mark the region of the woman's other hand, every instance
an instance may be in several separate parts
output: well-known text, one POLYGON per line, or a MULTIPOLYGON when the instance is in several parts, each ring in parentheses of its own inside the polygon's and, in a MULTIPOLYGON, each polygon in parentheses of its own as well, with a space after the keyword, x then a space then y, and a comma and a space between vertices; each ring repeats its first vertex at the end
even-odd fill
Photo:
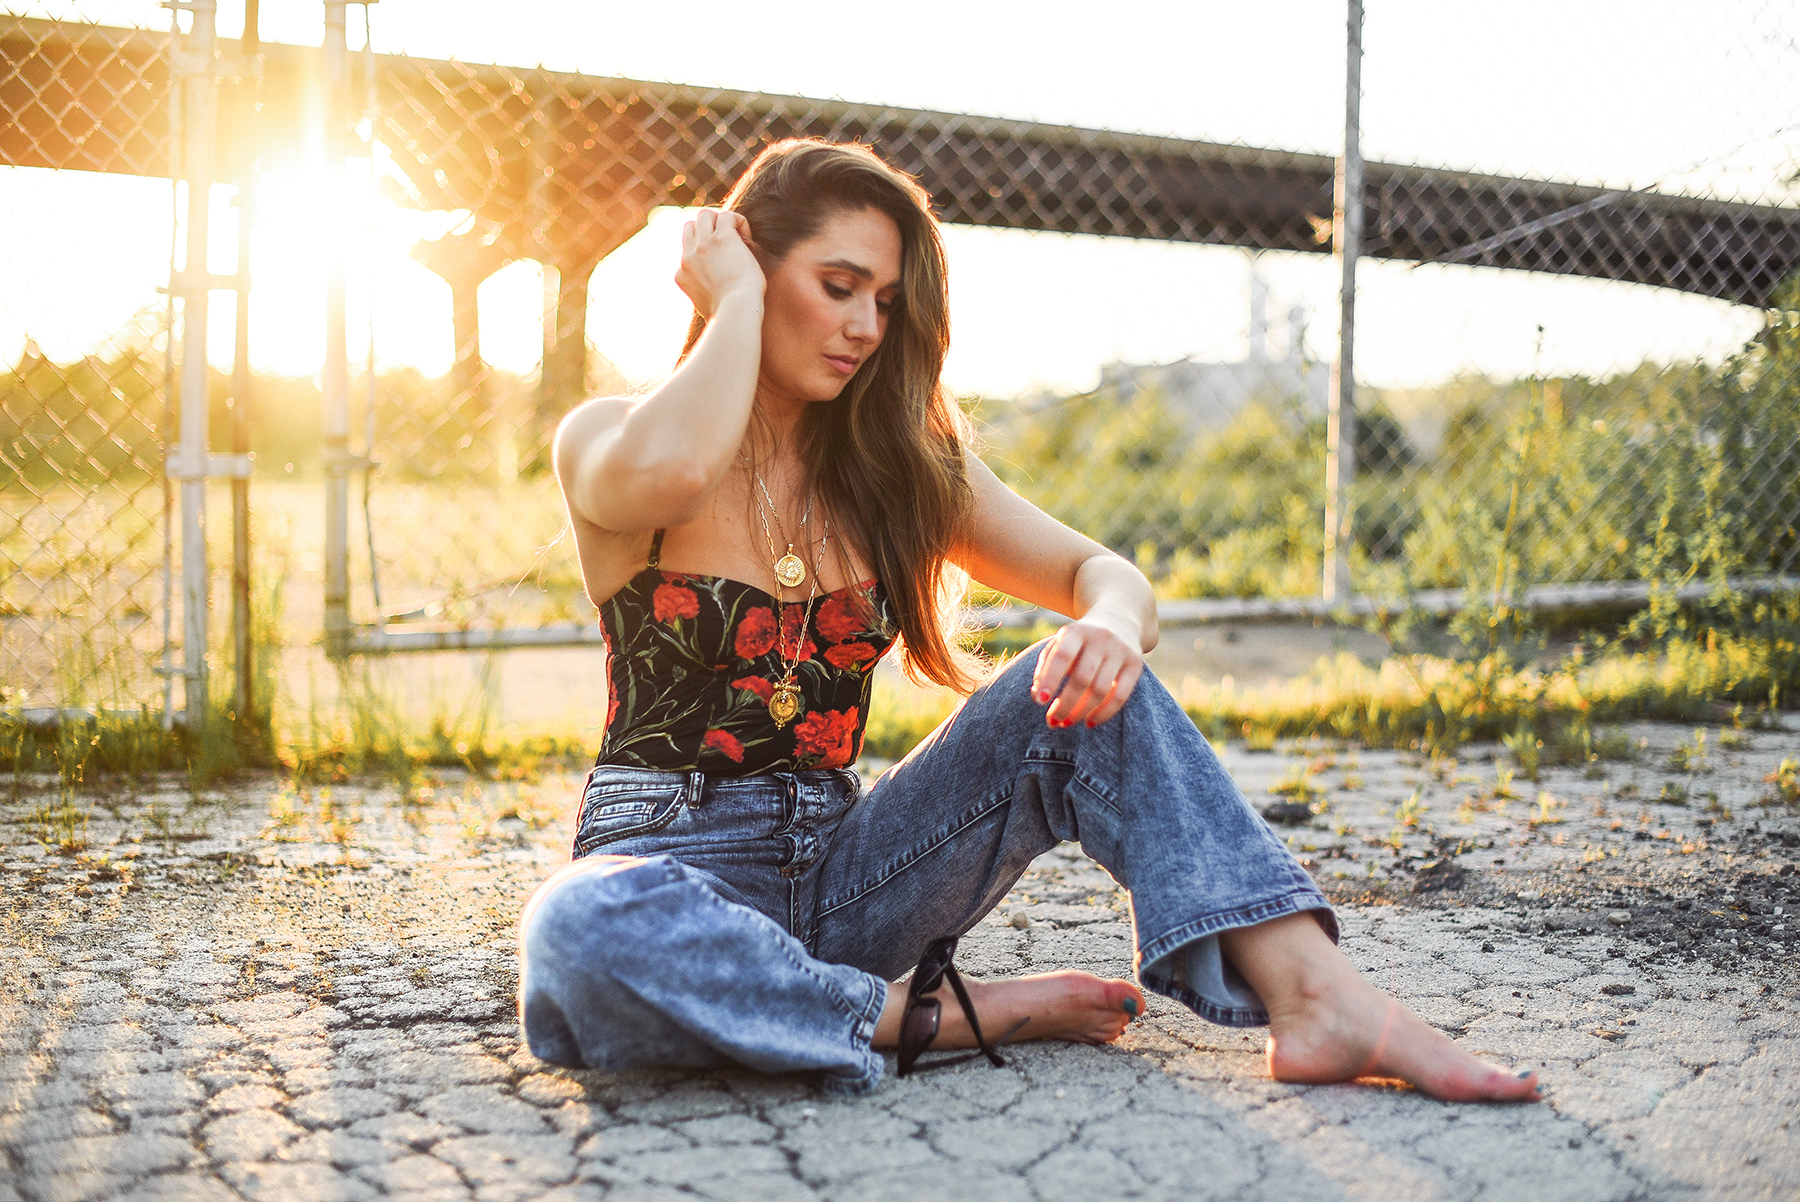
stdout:
POLYGON ((761 298, 767 281, 753 251, 749 224, 742 214, 704 207, 683 228, 681 259, 674 279, 704 319, 711 320, 725 298, 740 290, 761 298))
POLYGON ((1123 707, 1144 671, 1144 659, 1138 636, 1126 637, 1104 614, 1092 612, 1068 624, 1048 640, 1039 657, 1032 683, 1034 699, 1047 706, 1046 719, 1051 727, 1066 727, 1082 724, 1092 728, 1110 719, 1123 707))

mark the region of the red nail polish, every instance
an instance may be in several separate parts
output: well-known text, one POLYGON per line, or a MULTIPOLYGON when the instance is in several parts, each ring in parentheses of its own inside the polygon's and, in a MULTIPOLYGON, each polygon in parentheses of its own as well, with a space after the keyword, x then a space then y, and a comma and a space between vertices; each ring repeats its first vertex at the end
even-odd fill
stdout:
POLYGON ((1096 727, 1097 723, 1092 720, 1086 722, 1087 728, 1092 729, 1096 727))

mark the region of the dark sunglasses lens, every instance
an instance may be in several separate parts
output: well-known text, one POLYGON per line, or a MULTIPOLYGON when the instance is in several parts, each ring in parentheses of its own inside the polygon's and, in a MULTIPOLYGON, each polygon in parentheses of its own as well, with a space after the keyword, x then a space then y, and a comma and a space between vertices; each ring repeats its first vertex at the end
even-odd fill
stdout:
POLYGON ((935 999, 918 1003, 906 1013, 901 1034, 899 1052, 900 1065, 903 1072, 910 1070, 913 1061, 926 1049, 937 1034, 940 1012, 939 1003, 935 999))

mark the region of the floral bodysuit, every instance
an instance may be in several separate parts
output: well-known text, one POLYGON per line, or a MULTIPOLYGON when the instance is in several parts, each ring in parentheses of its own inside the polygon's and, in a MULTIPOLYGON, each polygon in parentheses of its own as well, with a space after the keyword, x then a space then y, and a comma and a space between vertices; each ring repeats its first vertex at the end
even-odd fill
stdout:
POLYGON ((809 607, 802 601, 780 604, 769 592, 731 578, 666 572, 658 567, 664 531, 656 530, 646 567, 600 607, 600 622, 608 643, 609 709, 598 764, 734 776, 850 766, 860 753, 875 666, 893 643, 895 626, 881 582, 868 581, 818 596, 809 607), (787 664, 798 659, 794 678, 801 691, 800 714, 784 728, 777 728, 767 704, 787 664))

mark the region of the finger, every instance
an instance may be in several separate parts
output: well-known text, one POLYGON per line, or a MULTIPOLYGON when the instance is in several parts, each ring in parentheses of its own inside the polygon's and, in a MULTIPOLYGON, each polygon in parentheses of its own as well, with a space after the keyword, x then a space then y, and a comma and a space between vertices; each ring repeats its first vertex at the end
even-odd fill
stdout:
POLYGON ((1135 661, 1128 661, 1121 670, 1109 694, 1100 706, 1090 714, 1087 721, 1090 727, 1101 725, 1119 713, 1127 702, 1142 676, 1143 665, 1140 659, 1135 661))
POLYGON ((695 247, 697 240, 697 221, 690 220, 684 224, 682 232, 682 244, 684 256, 691 254, 695 247))
POLYGON ((1048 713, 1053 725, 1070 726, 1084 720, 1088 712, 1103 701, 1122 662, 1122 657, 1110 654, 1098 645, 1085 645, 1068 672, 1068 677, 1048 713))
POLYGON ((1069 636, 1066 627, 1050 638, 1041 653, 1033 676, 1032 687, 1034 699, 1040 704, 1047 704, 1060 689, 1079 648, 1077 640, 1069 636))

